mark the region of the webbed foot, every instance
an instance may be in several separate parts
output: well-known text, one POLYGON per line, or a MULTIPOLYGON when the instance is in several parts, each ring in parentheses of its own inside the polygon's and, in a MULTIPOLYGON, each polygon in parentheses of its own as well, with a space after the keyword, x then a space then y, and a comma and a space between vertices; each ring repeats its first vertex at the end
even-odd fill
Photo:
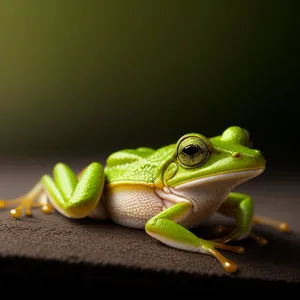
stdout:
MULTIPOLYGON (((208 247, 207 249, 211 255, 213 255, 222 265, 225 270, 230 273, 236 272, 238 268, 236 263, 232 261, 231 261, 221 254, 217 249, 220 249, 230 251, 239 254, 244 254, 245 252, 244 248, 240 246, 230 246, 226 244, 217 242, 210 242, 212 246, 208 247)), ((204 245, 202 247, 206 248, 204 245)), ((205 241, 208 242, 210 241, 205 241)))
POLYGON ((254 216, 253 219, 253 223, 255 224, 259 224, 271 227, 282 232, 288 232, 290 231, 290 227, 288 223, 281 221, 262 216, 254 216))
MULTIPOLYGON (((263 246, 267 245, 268 243, 267 239, 255 233, 254 232, 253 228, 247 233, 242 233, 238 228, 228 227, 221 225, 215 226, 215 234, 220 235, 218 236, 225 234, 225 236, 213 240, 222 243, 227 243, 236 240, 240 240, 248 236, 250 238, 254 240, 258 245, 263 246)), ((288 223, 260 216, 254 216, 252 223, 255 224, 259 224, 270 227, 282 232, 289 232, 290 230, 288 223)))
POLYGON ((247 236, 255 241, 258 245, 262 246, 266 246, 268 243, 267 239, 253 232, 253 230, 252 230, 248 233, 244 234, 239 232, 236 228, 223 226, 224 225, 217 225, 215 229, 215 234, 217 235, 221 235, 225 234, 225 236, 215 239, 214 240, 214 241, 222 243, 229 243, 229 242, 245 238, 247 236))
POLYGON ((32 208, 36 208, 40 207, 42 212, 47 213, 51 213, 53 210, 53 206, 47 203, 47 199, 43 193, 43 187, 42 183, 38 182, 30 191, 23 196, 10 200, 0 200, 0 209, 4 209, 11 208, 10 212, 10 216, 13 218, 18 219, 25 215, 30 217, 32 214, 32 208))

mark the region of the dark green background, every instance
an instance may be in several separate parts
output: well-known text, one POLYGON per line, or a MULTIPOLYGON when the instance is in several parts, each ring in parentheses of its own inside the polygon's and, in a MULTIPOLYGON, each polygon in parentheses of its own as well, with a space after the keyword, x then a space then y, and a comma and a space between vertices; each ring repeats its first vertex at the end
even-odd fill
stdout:
POLYGON ((155 147, 174 142, 183 134, 190 131, 197 131, 209 136, 218 134, 230 125, 241 125, 250 131, 256 144, 265 154, 271 166, 295 166, 299 152, 297 148, 298 134, 295 129, 299 116, 298 102, 299 56, 299 16, 295 1, 141 1, 1 1, 0 8, 0 143, 0 154, 2 159, 18 157, 64 156, 99 157, 117 149, 145 145, 155 147))

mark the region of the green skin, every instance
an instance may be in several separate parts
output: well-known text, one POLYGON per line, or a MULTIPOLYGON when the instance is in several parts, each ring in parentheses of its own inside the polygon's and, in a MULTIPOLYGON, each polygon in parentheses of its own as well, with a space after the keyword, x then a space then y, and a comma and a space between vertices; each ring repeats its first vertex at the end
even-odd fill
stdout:
MULTIPOLYGON (((228 127, 221 135, 208 139, 197 133, 190 133, 179 139, 177 143, 162 147, 156 150, 149 148, 128 149, 116 152, 109 156, 105 168, 100 163, 94 162, 85 168, 78 177, 66 164, 59 163, 55 166, 53 172, 53 178, 48 175, 44 175, 41 181, 50 201, 59 212, 70 218, 82 218, 87 216, 94 210, 106 189, 120 185, 132 186, 137 185, 144 185, 155 188, 162 189, 163 187, 174 188, 184 183, 192 182, 201 178, 212 178, 220 174, 227 174, 240 171, 265 169, 265 160, 261 152, 252 148, 252 144, 248 131, 236 126, 228 127), (187 138, 195 136, 205 143, 200 144, 202 150, 192 155, 187 155, 180 152, 183 148, 190 146, 187 138)), ((230 272, 237 271, 233 263, 227 260, 216 250, 217 248, 230 250, 236 252, 242 252, 243 249, 223 244, 238 239, 250 233, 252 225, 253 213, 253 202, 250 196, 238 193, 230 193, 217 211, 223 214, 235 218, 236 222, 236 228, 220 240, 205 240, 198 237, 178 222, 190 214, 192 210, 192 205, 190 201, 176 203, 147 220, 145 230, 148 234, 167 245, 179 249, 213 255, 221 261, 225 269, 230 272)))

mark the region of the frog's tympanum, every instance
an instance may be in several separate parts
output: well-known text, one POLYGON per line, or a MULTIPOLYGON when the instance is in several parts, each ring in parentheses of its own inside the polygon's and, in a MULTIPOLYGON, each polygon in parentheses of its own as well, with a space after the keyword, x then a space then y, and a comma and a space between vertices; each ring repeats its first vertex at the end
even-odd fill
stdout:
POLYGON ((248 131, 237 126, 231 126, 218 136, 208 138, 198 133, 189 133, 179 138, 178 142, 156 149, 144 147, 117 151, 109 156, 104 167, 99 162, 92 162, 77 175, 66 165, 60 162, 54 166, 53 176, 46 175, 25 195, 13 200, 0 200, 0 207, 13 207, 9 214, 15 218, 20 218, 24 215, 31 215, 31 208, 40 206, 45 213, 49 213, 54 209, 68 218, 82 218, 89 217, 102 220, 108 219, 120 225, 137 229, 142 229, 153 238, 167 245, 178 249, 211 255, 218 259, 228 272, 236 272, 237 265, 223 256, 217 249, 243 253, 243 247, 228 245, 229 242, 251 237, 261 244, 265 244, 266 240, 252 232, 252 223, 261 223, 276 226, 283 231, 289 230, 287 224, 273 221, 263 217, 254 216, 254 207, 252 198, 248 195, 231 191, 238 185, 261 174, 265 169, 265 159, 259 150, 254 149, 248 131), (235 227, 230 230, 223 227, 224 237, 211 240, 202 239, 190 231, 215 214, 216 212, 235 219, 235 227))

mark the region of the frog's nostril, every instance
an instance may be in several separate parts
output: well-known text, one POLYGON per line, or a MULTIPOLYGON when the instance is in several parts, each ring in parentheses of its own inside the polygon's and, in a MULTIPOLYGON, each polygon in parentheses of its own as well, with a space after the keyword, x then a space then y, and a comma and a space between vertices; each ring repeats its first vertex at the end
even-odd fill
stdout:
POLYGON ((235 158, 240 158, 241 157, 241 153, 238 152, 234 152, 232 156, 235 158))
POLYGON ((262 152, 258 150, 255 150, 255 153, 258 155, 262 155, 262 152))

